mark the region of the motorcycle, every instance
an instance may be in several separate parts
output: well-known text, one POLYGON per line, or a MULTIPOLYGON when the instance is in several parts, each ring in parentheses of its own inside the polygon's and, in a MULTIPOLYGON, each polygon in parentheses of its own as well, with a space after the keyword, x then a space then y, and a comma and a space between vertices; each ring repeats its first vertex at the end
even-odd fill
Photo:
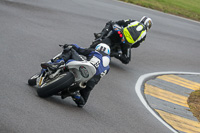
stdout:
POLYGON ((123 32, 123 28, 121 27, 117 24, 113 24, 112 26, 112 30, 104 37, 100 37, 96 38, 95 39, 90 46, 90 48, 94 48, 100 43, 101 43, 102 40, 111 36, 112 35, 114 35, 119 36, 120 40, 119 42, 111 42, 111 45, 109 45, 111 50, 111 52, 110 56, 113 57, 113 54, 111 53, 121 53, 121 48, 120 44, 123 43, 125 43, 125 38, 123 32))
MULTIPOLYGON (((28 81, 29 86, 35 86, 37 89, 37 93, 39 97, 46 98, 55 95, 61 96, 62 99, 67 98, 65 97, 70 96, 70 92, 75 92, 72 90, 76 90, 78 88, 83 90, 86 86, 87 81, 91 79, 95 74, 96 72, 96 68, 88 61, 80 55, 78 55, 81 59, 82 60, 71 59, 66 62, 52 63, 55 59, 61 55, 61 53, 46 63, 44 64, 47 66, 42 66, 41 72, 32 76, 28 81), (53 71, 51 67, 47 67, 48 65, 48 64, 52 64, 52 65, 57 68, 53 71)), ((74 51, 78 54, 72 47, 71 49, 74 53, 74 51)), ((59 46, 63 47, 63 44, 59 46)))

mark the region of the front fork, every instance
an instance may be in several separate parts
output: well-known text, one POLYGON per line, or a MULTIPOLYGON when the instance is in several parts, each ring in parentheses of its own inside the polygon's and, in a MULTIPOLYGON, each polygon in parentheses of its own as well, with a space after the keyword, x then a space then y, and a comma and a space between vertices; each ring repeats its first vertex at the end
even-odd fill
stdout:
POLYGON ((37 85, 40 86, 44 83, 44 78, 45 78, 47 74, 47 70, 46 69, 42 69, 40 74, 38 78, 37 79, 37 85))

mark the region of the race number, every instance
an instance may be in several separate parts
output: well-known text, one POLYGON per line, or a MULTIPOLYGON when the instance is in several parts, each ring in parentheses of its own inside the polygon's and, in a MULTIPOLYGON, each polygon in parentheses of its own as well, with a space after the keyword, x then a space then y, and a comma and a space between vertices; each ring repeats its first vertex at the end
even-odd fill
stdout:
POLYGON ((100 59, 99 59, 96 57, 94 55, 90 61, 90 63, 94 65, 96 69, 97 68, 98 68, 100 63, 100 59))
POLYGON ((105 71, 100 74, 101 78, 106 75, 107 71, 106 69, 105 71))

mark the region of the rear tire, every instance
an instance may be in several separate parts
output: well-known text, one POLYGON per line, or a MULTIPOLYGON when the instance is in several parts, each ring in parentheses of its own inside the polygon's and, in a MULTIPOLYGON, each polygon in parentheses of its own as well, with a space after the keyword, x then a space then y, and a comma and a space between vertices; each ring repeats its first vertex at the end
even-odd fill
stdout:
POLYGON ((74 75, 70 72, 68 72, 62 75, 59 75, 64 77, 59 78, 61 79, 51 81, 50 83, 45 86, 38 88, 37 91, 39 97, 46 98, 56 94, 64 89, 69 87, 75 80, 75 79, 74 75))

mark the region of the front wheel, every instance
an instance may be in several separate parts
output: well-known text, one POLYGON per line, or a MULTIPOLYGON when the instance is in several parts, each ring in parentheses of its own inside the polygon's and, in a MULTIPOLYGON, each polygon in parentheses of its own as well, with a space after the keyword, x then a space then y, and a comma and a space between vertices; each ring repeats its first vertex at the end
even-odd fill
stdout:
POLYGON ((61 75, 57 78, 47 83, 45 83, 40 87, 37 89, 38 96, 44 98, 46 98, 56 94, 66 88, 67 88, 75 81, 75 77, 74 76, 71 72, 67 72, 67 73, 61 75))
POLYGON ((28 84, 31 86, 35 86, 37 81, 37 77, 38 78, 40 73, 38 73, 34 75, 29 79, 28 80, 28 84))

